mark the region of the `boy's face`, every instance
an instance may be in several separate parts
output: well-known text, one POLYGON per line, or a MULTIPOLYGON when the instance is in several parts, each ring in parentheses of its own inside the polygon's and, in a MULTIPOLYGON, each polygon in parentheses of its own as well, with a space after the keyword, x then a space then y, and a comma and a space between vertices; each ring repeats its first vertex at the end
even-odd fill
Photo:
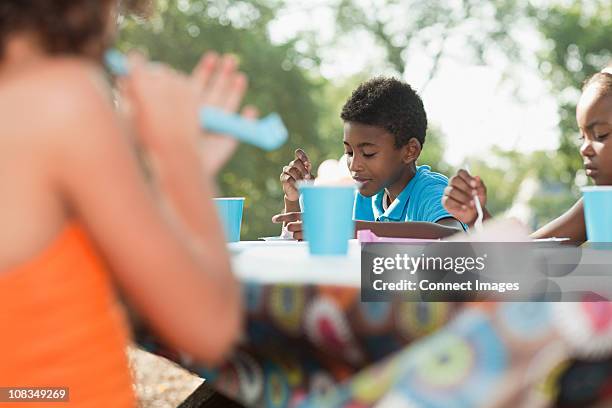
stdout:
POLYGON ((351 122, 344 122, 344 150, 347 157, 347 163, 352 177, 359 185, 359 192, 363 195, 369 197, 394 184, 406 170, 408 164, 415 160, 410 157, 408 145, 399 148, 395 148, 395 140, 394 136, 382 128, 351 122))
POLYGON ((587 88, 583 93, 578 104, 576 114, 578 124, 580 131, 582 142, 580 149, 587 175, 592 178, 596 185, 612 185, 612 95, 602 96, 599 89, 595 84, 587 88))

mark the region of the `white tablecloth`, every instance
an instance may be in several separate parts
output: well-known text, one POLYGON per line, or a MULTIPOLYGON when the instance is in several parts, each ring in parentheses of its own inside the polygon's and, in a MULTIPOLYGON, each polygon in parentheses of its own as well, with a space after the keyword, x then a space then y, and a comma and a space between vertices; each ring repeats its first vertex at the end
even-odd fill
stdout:
POLYGON ((232 255, 232 264, 234 272, 242 281, 264 283, 305 283, 354 286, 359 287, 361 282, 360 267, 361 248, 357 240, 350 240, 349 249, 347 256, 313 256, 309 254, 307 242, 287 241, 275 241, 271 242, 257 241, 245 241, 229 244, 229 248, 232 255))

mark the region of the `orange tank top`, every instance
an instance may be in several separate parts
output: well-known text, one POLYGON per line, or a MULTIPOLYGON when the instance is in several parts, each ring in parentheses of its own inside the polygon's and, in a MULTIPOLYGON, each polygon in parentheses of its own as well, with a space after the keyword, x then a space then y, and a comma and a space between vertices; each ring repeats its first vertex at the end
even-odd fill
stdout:
POLYGON ((52 245, 34 259, 12 270, 0 272, 0 387, 69 387, 69 402, 57 403, 44 402, 8 404, 23 407, 32 406, 59 407, 135 407, 135 401, 126 353, 129 336, 123 312, 115 297, 110 276, 83 230, 77 224, 69 224, 52 245))

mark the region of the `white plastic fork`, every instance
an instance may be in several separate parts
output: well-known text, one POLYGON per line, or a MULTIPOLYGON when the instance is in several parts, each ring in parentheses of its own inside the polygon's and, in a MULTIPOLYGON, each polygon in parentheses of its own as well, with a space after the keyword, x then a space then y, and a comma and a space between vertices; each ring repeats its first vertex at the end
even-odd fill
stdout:
MULTIPOLYGON (((473 195, 473 199, 476 209, 477 213, 477 217, 474 223, 474 227, 476 231, 481 231, 483 228, 483 220, 484 214, 482 208, 482 206, 477 193, 473 195)), ((470 175, 471 175, 471 171, 469 165, 465 164, 465 168, 470 175)))

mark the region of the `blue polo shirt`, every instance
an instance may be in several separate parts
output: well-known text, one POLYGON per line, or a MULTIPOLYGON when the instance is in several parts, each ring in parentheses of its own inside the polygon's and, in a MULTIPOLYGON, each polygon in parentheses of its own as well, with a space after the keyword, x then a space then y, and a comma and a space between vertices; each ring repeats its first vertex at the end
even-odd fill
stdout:
POLYGON ((417 166, 417 170, 415 175, 404 189, 385 211, 383 205, 384 189, 371 197, 366 197, 358 193, 355 199, 353 214, 354 220, 389 222, 405 222, 412 221, 435 222, 444 218, 452 217, 442 206, 441 200, 444 190, 448 184, 448 178, 441 174, 430 171, 430 166, 417 166))

